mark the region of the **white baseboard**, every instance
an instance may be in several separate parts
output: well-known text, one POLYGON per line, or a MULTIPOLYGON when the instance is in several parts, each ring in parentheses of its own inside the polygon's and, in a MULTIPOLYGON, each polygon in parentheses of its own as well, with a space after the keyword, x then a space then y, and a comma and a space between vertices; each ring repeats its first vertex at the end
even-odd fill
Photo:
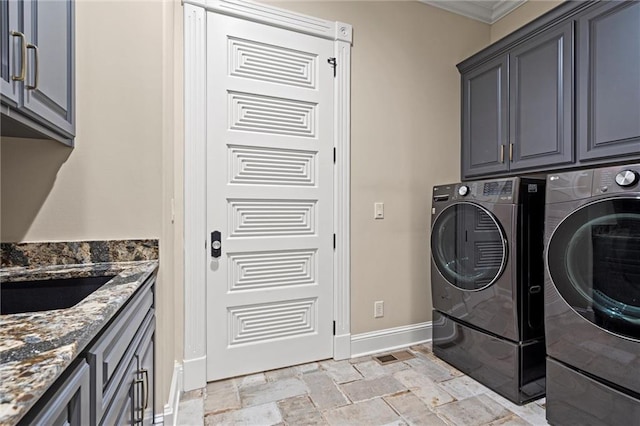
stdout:
POLYGON ((183 367, 179 362, 175 362, 173 372, 168 400, 164 407, 163 413, 155 416, 154 424, 161 424, 171 426, 176 426, 177 424, 179 402, 182 393, 183 385, 183 367))
POLYGON ((188 391, 202 388, 206 386, 207 382, 207 363, 206 356, 192 359, 185 359, 183 365, 183 387, 182 391, 188 391))
POLYGON ((342 360, 349 359, 351 355, 351 334, 343 334, 341 335, 336 335, 334 338, 334 360, 342 360))
POLYGON ((354 335, 351 338, 351 358, 369 355, 376 353, 389 351, 413 345, 427 342, 432 340, 432 322, 426 322, 415 324, 354 335))

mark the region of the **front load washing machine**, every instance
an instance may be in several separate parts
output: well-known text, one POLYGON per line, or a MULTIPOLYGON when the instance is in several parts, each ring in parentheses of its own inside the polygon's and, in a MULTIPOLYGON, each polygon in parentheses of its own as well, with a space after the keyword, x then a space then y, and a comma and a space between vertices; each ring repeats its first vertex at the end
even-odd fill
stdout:
POLYGON ((553 425, 599 425, 640 424, 640 164, 548 175, 545 235, 546 249, 545 294, 545 309, 547 360, 547 420, 553 425))
POLYGON ((544 179, 512 177, 501 179, 435 186, 433 192, 431 243, 431 279, 433 306, 433 348, 434 354, 519 405, 544 395, 545 364, 543 316, 543 259, 544 179))

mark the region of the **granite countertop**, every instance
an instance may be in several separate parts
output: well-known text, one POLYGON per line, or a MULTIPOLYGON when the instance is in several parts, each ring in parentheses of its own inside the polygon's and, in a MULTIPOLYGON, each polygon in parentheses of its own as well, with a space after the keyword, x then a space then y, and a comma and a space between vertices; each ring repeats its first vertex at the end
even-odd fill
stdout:
POLYGON ((157 273, 158 260, 144 260, 70 264, 14 266, 3 261, 3 267, 0 271, 0 282, 15 282, 37 279, 70 278, 93 276, 116 276, 76 305, 66 309, 27 313, 0 315, 0 425, 14 425, 21 419, 63 372, 97 335, 133 294, 147 279, 157 273))

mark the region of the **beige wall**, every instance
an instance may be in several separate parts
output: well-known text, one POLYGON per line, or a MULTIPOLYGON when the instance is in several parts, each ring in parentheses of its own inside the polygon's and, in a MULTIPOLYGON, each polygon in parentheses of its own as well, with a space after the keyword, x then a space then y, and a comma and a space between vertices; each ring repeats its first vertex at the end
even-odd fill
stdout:
POLYGON ((1 238, 4 242, 159 238, 161 262, 157 291, 157 408, 160 412, 167 400, 174 359, 182 359, 175 351, 174 303, 181 286, 174 286, 173 250, 174 234, 170 207, 174 189, 173 171, 175 126, 173 117, 175 80, 174 35, 173 28, 174 4, 157 1, 105 1, 77 0, 76 5, 76 101, 77 135, 74 150, 52 141, 1 138, 1 238))
POLYGON ((76 147, 72 150, 55 143, 2 138, 2 241, 40 241, 131 238, 145 237, 156 238, 160 237, 162 174, 162 8, 153 2, 97 2, 77 1, 76 6, 76 108, 77 129, 76 147), (49 163, 48 168, 57 167, 57 174, 52 170, 45 174, 40 172, 40 163, 47 163, 53 157, 55 164, 49 163))
POLYGON ((352 230, 351 333, 355 334, 428 321, 431 317, 429 232, 432 185, 459 180, 460 132, 460 82, 456 64, 489 43, 490 26, 421 3, 404 1, 362 2, 318 2, 279 2, 274 5, 313 16, 350 23, 354 28, 352 55, 352 101, 351 222, 352 230), (373 202, 385 202, 385 220, 373 220, 373 202), (377 299, 385 302, 384 318, 373 319, 374 303, 377 299))
POLYGON ((529 22, 560 4, 564 0, 528 0, 522 5, 498 21, 491 26, 491 43, 495 42, 529 22))

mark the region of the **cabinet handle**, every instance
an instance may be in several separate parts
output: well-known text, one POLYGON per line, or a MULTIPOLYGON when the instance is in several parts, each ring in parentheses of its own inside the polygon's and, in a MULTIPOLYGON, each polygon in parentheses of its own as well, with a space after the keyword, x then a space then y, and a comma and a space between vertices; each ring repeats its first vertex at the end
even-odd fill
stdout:
POLYGON ((500 145, 500 163, 504 163, 504 145, 500 145))
POLYGON ((39 62, 38 49, 36 45, 29 43, 26 46, 27 49, 34 49, 35 59, 35 65, 34 67, 35 71, 34 80, 34 84, 32 85, 26 85, 27 90, 33 90, 37 89, 38 85, 39 77, 39 62))
POLYGON ((510 143, 509 146, 509 161, 512 162, 513 160, 513 143, 510 143))
POLYGON ((11 35, 15 37, 19 37, 21 40, 21 66, 19 75, 12 75, 12 81, 24 81, 26 76, 26 51, 27 47, 25 41, 25 36, 23 33, 16 31, 11 31, 11 35))
POLYGON ((133 424, 135 425, 143 423, 144 417, 144 410, 141 406, 139 399, 140 392, 138 390, 136 393, 136 389, 139 389, 139 385, 142 385, 144 389, 144 380, 140 379, 136 379, 134 382, 134 415, 133 424))
POLYGON ((143 387, 144 403, 143 408, 145 411, 148 407, 149 391, 149 379, 148 370, 146 369, 140 369, 140 373, 142 373, 144 378, 143 387))

